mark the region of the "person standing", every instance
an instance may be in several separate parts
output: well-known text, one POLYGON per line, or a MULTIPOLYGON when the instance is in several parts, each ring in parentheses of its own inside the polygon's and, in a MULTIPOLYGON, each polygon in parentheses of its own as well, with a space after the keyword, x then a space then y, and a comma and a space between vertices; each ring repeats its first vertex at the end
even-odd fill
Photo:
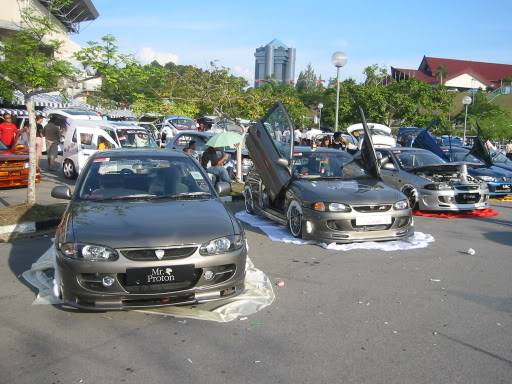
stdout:
POLYGON ((3 113, 3 121, 0 125, 0 141, 8 147, 12 147, 15 143, 15 139, 18 134, 18 130, 16 126, 12 121, 12 115, 9 113, 3 113))
POLYGON ((55 119, 51 119, 48 123, 44 128, 44 134, 46 141, 47 154, 48 164, 49 169, 51 170, 55 167, 56 160, 58 153, 58 145, 60 141, 60 127, 56 123, 55 119))
POLYGON ((36 163, 39 168, 39 163, 42 157, 42 153, 44 136, 44 129, 42 124, 43 120, 43 116, 39 115, 36 118, 36 163))

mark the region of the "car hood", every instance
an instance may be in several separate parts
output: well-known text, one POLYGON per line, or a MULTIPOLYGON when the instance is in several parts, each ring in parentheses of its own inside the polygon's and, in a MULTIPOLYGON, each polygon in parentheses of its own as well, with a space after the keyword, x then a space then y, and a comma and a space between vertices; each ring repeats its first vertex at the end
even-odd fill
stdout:
POLYGON ((363 179, 344 180, 334 179, 318 179, 314 180, 298 179, 293 182, 293 186, 298 190, 304 201, 313 202, 317 201, 332 202, 336 202, 350 204, 365 204, 388 203, 393 203, 405 198, 401 192, 387 186, 381 182, 374 179, 365 178, 363 179))
POLYGON ((208 200, 175 200, 91 202, 79 202, 73 203, 68 211, 70 216, 74 241, 79 242, 105 245, 115 248, 144 247, 159 247, 195 243, 204 243, 215 238, 234 234, 234 220, 220 201, 215 199, 208 200))
POLYGON ((502 178, 503 177, 512 178, 512 172, 500 167, 494 166, 489 167, 485 165, 481 165, 473 166, 468 165, 468 174, 475 176, 485 176, 498 177, 502 178))

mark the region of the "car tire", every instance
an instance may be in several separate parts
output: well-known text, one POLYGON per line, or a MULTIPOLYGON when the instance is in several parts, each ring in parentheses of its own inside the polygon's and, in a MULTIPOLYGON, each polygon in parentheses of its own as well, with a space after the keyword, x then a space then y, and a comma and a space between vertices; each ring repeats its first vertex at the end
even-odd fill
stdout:
POLYGON ((418 209, 419 203, 419 196, 418 191, 414 186, 407 184, 408 185, 404 185, 401 189, 401 192, 405 195, 409 202, 409 206, 413 209, 418 209))
POLYGON ((77 176, 76 169, 74 164, 72 160, 66 159, 63 164, 62 168, 63 172, 65 178, 70 179, 75 179, 77 176))
POLYGON ((302 238, 302 227, 303 213, 301 205, 297 201, 293 200, 288 207, 287 215, 288 227, 289 230, 292 235, 297 238, 302 238))
POLYGON ((245 209, 247 213, 252 215, 255 212, 254 205, 253 195, 250 186, 246 186, 244 189, 244 193, 245 209))

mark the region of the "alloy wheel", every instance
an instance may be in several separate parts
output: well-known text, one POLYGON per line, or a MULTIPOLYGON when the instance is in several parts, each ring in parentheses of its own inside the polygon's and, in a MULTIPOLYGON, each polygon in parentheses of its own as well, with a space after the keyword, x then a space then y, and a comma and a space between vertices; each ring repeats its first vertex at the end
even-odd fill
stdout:
POLYGON ((254 213, 254 202, 251 189, 249 188, 251 187, 246 187, 244 191, 245 205, 245 209, 247 213, 252 214, 254 213))
POLYGON ((69 160, 66 160, 63 165, 63 173, 65 177, 69 179, 73 179, 74 178, 76 174, 75 167, 73 162, 69 160))
POLYGON ((293 202, 290 205, 288 213, 288 223, 289 229, 291 233, 294 237, 302 237, 302 221, 303 215, 297 203, 293 202))

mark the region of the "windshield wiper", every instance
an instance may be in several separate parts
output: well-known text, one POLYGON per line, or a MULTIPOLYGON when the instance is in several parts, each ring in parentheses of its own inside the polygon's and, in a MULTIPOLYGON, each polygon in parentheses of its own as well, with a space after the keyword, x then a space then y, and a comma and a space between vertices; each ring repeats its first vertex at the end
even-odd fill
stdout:
POLYGON ((156 196, 151 199, 177 199, 196 198, 207 197, 211 197, 211 193, 207 192, 185 192, 183 193, 173 194, 156 196))
POLYGON ((99 202, 104 201, 121 200, 142 199, 151 199, 157 196, 153 194, 147 194, 143 193, 141 194, 135 194, 129 195, 117 196, 101 198, 88 198, 88 200, 93 201, 99 202))

